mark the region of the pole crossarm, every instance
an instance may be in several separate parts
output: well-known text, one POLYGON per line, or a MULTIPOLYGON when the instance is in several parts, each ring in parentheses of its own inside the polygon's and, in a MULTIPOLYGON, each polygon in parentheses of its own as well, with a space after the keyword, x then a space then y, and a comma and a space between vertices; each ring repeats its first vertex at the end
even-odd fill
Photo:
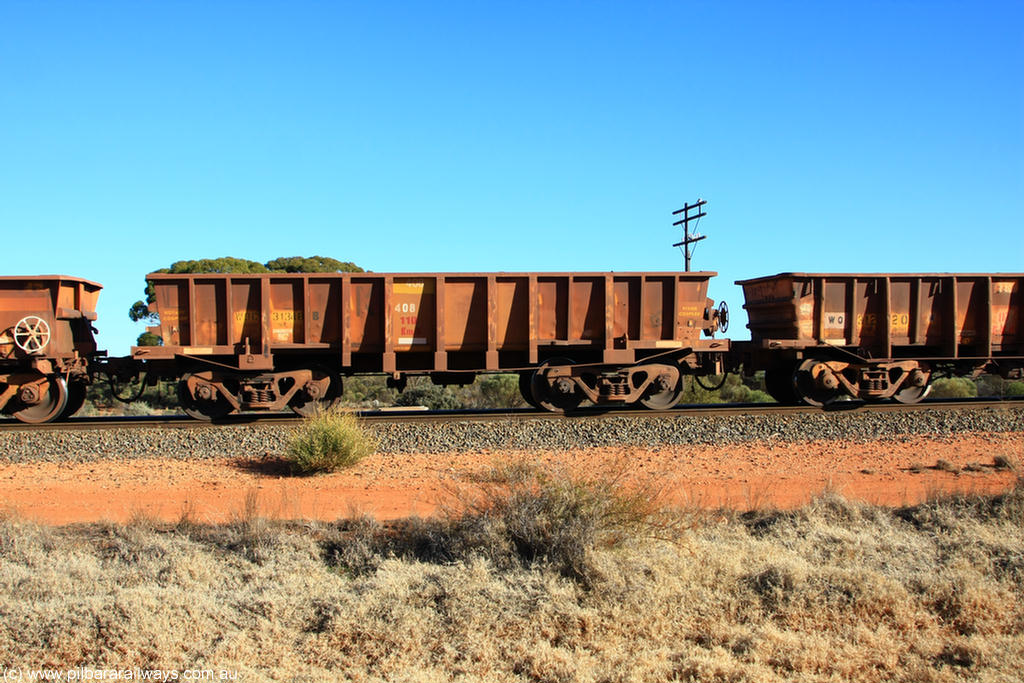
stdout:
POLYGON ((691 245, 707 238, 696 233, 691 234, 689 229, 691 221, 697 221, 708 214, 701 208, 708 203, 702 199, 698 199, 694 204, 686 203, 683 208, 672 212, 673 217, 682 214, 681 220, 673 222, 673 227, 683 226, 684 232, 683 240, 674 244, 673 247, 683 247, 685 267, 685 271, 689 273, 693 249, 691 245), (691 210, 697 212, 691 214, 691 210))

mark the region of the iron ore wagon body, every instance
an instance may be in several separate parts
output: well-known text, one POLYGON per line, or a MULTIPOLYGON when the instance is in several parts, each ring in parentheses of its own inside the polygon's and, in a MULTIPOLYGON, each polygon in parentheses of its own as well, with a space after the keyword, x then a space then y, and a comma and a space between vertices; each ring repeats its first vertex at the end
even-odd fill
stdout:
POLYGON ((97 351, 91 324, 96 318, 96 306, 101 285, 87 280, 60 275, 0 277, 0 410, 24 422, 43 423, 73 414, 83 405, 89 376, 89 363, 97 351))
POLYGON ((743 287, 752 340, 736 347, 747 373, 764 369, 768 391, 780 402, 800 401, 819 406, 845 395, 869 401, 890 398, 906 403, 918 402, 928 393, 931 376, 937 369, 953 375, 986 372, 1019 378, 1024 367, 1024 274, 847 274, 785 273, 736 282, 743 287))
POLYGON ((359 373, 385 373, 401 389, 410 375, 428 375, 438 384, 469 383, 482 372, 518 372, 525 399, 553 411, 571 409, 582 401, 640 403, 654 409, 668 408, 678 400, 684 374, 710 374, 720 371, 728 340, 708 339, 725 319, 706 296, 712 272, 660 273, 604 273, 493 273, 401 274, 361 273, 303 274, 149 274, 160 324, 150 330, 164 339, 161 347, 133 347, 133 357, 161 376, 180 378, 179 392, 184 408, 195 417, 211 418, 242 410, 286 408, 305 414, 336 399, 341 393, 341 377, 359 373))

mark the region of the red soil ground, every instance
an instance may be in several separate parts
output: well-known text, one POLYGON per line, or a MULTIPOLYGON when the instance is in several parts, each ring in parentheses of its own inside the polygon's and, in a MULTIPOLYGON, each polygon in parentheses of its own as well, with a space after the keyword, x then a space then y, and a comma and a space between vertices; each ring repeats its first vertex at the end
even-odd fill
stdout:
POLYGON ((1024 439, 1021 434, 972 435, 954 438, 915 437, 859 443, 825 441, 800 444, 772 442, 723 447, 608 448, 536 453, 492 452, 392 456, 374 455, 347 472, 309 477, 291 477, 274 461, 225 459, 202 461, 156 460, 102 461, 80 464, 37 463, 0 465, 0 509, 46 523, 59 524, 140 518, 176 521, 186 516, 197 522, 221 522, 257 514, 269 517, 333 520, 359 511, 383 519, 430 514, 450 496, 452 488, 500 463, 522 458, 530 462, 587 473, 600 466, 626 470, 631 477, 657 481, 673 502, 711 508, 795 507, 829 488, 851 499, 892 506, 914 504, 941 492, 989 493, 1007 490, 1016 483, 1018 472, 992 467, 998 455, 1024 465, 1024 439), (935 467, 944 460, 953 470, 935 467))

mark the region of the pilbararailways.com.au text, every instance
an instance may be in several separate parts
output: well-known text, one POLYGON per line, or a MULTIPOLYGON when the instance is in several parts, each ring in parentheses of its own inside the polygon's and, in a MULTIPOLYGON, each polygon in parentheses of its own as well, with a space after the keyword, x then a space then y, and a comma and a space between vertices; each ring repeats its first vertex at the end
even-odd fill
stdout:
POLYGON ((67 669, 53 669, 22 667, 0 668, 0 683, 9 683, 39 681, 156 681, 160 682, 173 681, 231 681, 238 680, 238 671, 226 669, 202 669, 196 668, 174 669, 108 668, 78 667, 67 669))

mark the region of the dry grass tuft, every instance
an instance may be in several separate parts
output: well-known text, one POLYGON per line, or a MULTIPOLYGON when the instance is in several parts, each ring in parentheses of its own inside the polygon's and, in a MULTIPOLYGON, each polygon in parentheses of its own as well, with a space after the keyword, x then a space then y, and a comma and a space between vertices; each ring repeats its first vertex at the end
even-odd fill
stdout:
POLYGON ((675 539, 687 524, 686 518, 677 511, 667 509, 664 503, 665 491, 651 480, 638 480, 629 476, 629 468, 618 462, 596 466, 590 473, 581 475, 562 470, 549 472, 525 460, 494 466, 477 481, 475 487, 457 489, 445 513, 453 531, 471 548, 484 549, 489 556, 511 552, 527 567, 539 562, 550 564, 564 575, 587 583, 593 578, 594 567, 590 557, 594 550, 617 548, 637 539, 675 539))
POLYGON ((941 471, 957 474, 962 470, 949 461, 944 459, 938 459, 934 465, 934 469, 941 471))
POLYGON ((1017 461, 1013 457, 1005 455, 998 455, 993 457, 993 466, 997 469, 1002 470, 1017 471, 1018 467, 1017 461))
POLYGON ((374 452, 378 442, 359 422, 353 413, 336 410, 317 411, 314 416, 304 419, 289 441, 285 458, 295 473, 305 474, 335 471, 353 466, 374 452))

